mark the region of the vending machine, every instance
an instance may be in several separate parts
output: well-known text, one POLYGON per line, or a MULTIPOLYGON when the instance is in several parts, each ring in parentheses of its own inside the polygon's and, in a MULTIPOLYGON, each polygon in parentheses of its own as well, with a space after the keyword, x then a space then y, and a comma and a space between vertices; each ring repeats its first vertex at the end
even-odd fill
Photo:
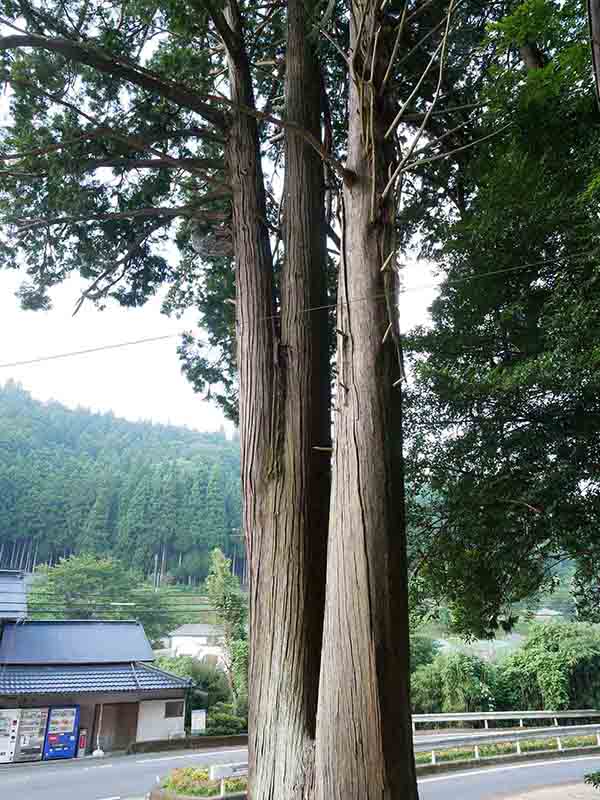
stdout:
POLYGON ((49 714, 43 754, 44 760, 73 758, 77 753, 79 718, 79 706, 51 708, 49 714))
POLYGON ((20 709, 0 709, 0 763, 12 762, 15 751, 20 714, 20 709))
POLYGON ((13 762, 34 761, 42 760, 49 711, 48 707, 42 708, 21 709, 13 762))

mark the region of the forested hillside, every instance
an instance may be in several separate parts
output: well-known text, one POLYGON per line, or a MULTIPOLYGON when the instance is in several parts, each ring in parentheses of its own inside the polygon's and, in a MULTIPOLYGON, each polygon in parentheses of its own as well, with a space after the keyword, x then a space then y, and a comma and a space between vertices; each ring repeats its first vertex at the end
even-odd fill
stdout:
POLYGON ((66 555, 79 552, 111 553, 150 576, 157 567, 162 577, 193 583, 207 575, 210 548, 219 547, 235 559, 241 570, 239 456, 238 440, 228 441, 224 432, 202 433, 182 428, 124 421, 109 414, 95 414, 83 409, 72 411, 56 403, 45 404, 35 400, 17 384, 8 383, 0 389, 0 568, 32 568, 34 564, 51 563, 66 555))

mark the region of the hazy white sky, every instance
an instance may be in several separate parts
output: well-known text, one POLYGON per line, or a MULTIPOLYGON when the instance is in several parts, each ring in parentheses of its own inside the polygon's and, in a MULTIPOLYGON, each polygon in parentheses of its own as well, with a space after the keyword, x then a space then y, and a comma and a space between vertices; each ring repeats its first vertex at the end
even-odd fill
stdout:
MULTIPOLYGON (((112 303, 102 312, 86 303, 76 316, 71 316, 82 285, 74 278, 53 291, 53 308, 49 311, 22 311, 14 294, 23 276, 11 271, 0 271, 0 384, 11 378, 19 382, 37 398, 43 400, 54 399, 70 407, 82 406, 99 411, 112 410, 116 415, 132 420, 142 419, 183 425, 200 430, 216 430, 224 421, 218 409, 195 393, 181 372, 176 352, 177 336, 183 329, 198 332, 196 315, 190 312, 183 321, 172 320, 160 313, 160 298, 153 299, 140 309, 124 309, 112 303), (176 334, 170 339, 19 367, 1 367, 7 363, 167 334, 176 334)), ((427 308, 435 295, 435 290, 419 288, 433 284, 431 271, 426 264, 416 264, 405 268, 405 284, 409 291, 402 296, 401 311, 404 330, 427 320, 427 308)))

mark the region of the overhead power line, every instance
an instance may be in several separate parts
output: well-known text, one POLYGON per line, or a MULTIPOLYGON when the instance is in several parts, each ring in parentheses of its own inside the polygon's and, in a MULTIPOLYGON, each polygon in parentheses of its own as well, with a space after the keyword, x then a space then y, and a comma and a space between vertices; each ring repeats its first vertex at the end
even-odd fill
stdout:
MULTIPOLYGON (((136 340, 98 346, 90 348, 0 364, 0 369, 24 366, 100 352, 175 338, 183 334, 176 333, 136 340)), ((510 267, 493 270, 473 275, 446 280, 444 285, 451 286, 464 284, 484 278, 519 272, 531 268, 584 258, 598 254, 599 250, 595 249, 565 255, 555 258, 526 263, 510 267)), ((346 306, 371 300, 386 300, 386 293, 376 293, 343 301, 302 308, 297 313, 302 314, 335 309, 340 304, 346 306)), ((402 295, 414 292, 419 292, 439 288, 439 283, 430 283, 412 287, 408 287, 401 290, 402 295)), ((281 314, 263 316, 260 321, 270 321, 281 318, 281 314)))
POLYGON ((171 334, 112 344, 103 345, 91 348, 44 356, 31 359, 0 364, 0 368, 8 368, 40 363, 60 359, 89 354, 103 351, 159 341, 174 338, 180 335, 178 332, 171 334))

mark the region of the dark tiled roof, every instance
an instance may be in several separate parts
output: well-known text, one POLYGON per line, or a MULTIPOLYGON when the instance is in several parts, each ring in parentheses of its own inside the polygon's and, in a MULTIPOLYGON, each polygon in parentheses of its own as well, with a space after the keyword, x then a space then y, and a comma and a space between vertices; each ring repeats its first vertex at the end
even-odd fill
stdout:
POLYGON ((111 665, 45 666, 34 665, 28 666, 17 665, 7 666, 0 666, 0 695, 27 695, 129 692, 152 691, 170 689, 185 689, 190 685, 190 681, 141 663, 124 663, 111 665))
POLYGON ((134 621, 29 621, 22 623, 5 623, 0 642, 0 665, 37 664, 41 665, 60 664, 99 664, 154 660, 154 655, 141 625, 134 621))

